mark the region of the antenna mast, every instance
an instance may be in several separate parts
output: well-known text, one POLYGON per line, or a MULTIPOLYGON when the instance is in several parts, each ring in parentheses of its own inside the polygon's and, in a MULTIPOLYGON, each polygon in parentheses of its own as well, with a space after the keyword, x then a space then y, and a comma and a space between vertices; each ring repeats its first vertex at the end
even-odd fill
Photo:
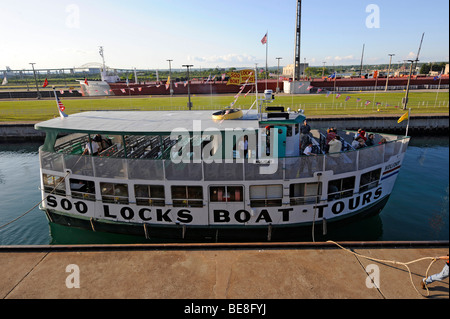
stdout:
POLYGON ((302 2, 301 0, 297 0, 297 10, 296 31, 296 38, 295 55, 294 68, 293 77, 293 81, 300 80, 301 70, 300 56, 301 40, 301 12, 302 2))
POLYGON ((418 68, 417 67, 418 61, 419 61, 419 57, 421 50, 422 45, 425 33, 423 33, 422 36, 419 48, 415 62, 414 69, 418 68))

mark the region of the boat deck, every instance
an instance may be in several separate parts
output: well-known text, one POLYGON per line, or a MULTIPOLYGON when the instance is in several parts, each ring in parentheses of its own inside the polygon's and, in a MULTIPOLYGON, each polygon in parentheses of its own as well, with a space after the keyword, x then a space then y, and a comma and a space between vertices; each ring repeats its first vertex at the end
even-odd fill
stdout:
MULTIPOLYGON (((410 265, 413 283, 417 290, 412 285, 408 271, 403 265, 379 262, 356 256, 330 243, 280 243, 256 244, 179 244, 127 245, 0 247, 0 297, 6 299, 56 298, 69 299, 129 298, 150 299, 344 299, 421 299, 425 297, 435 299, 449 299, 449 281, 435 282, 429 286, 429 294, 420 288, 420 281, 425 275, 431 260, 423 260, 410 265), (67 288, 66 281, 71 271, 66 272, 66 266, 74 264, 79 267, 80 288, 67 288), (367 287, 368 277, 373 271, 373 264, 379 268, 380 289, 367 287)), ((448 255, 448 241, 431 244, 409 243, 377 243, 341 243, 344 247, 362 255, 377 259, 407 262, 427 257, 448 255)), ((441 272, 444 261, 437 261, 430 268, 429 275, 441 272)))

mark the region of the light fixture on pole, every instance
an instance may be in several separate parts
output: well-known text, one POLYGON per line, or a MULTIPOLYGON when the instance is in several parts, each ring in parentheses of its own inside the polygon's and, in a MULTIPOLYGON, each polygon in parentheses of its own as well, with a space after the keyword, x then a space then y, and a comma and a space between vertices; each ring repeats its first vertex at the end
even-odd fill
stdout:
POLYGON ((280 92, 279 83, 280 74, 279 73, 280 61, 282 58, 283 57, 278 57, 276 58, 278 61, 277 76, 277 84, 276 93, 279 93, 280 92))
POLYGON ((188 83, 187 81, 188 87, 188 105, 187 105, 190 111, 192 108, 192 104, 190 94, 190 85, 189 68, 194 66, 192 65, 182 65, 182 67, 186 67, 187 69, 187 79, 188 83))
POLYGON ((34 67, 34 64, 37 64, 35 63, 28 63, 32 65, 33 72, 34 76, 35 82, 37 93, 37 99, 41 99, 41 94, 39 90, 36 74, 34 67))
POLYGON ((393 56, 395 56, 395 54, 387 54, 390 56, 390 60, 388 70, 387 78, 386 83, 385 92, 387 92, 388 88, 389 77, 390 75, 390 71, 392 59, 393 56))

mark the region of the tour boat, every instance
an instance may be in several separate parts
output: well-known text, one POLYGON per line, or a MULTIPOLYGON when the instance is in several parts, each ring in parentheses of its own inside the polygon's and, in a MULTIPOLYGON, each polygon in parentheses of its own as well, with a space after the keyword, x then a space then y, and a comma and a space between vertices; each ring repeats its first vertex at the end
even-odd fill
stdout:
POLYGON ((349 221, 379 213, 386 204, 392 191, 409 143, 410 137, 376 133, 374 146, 355 149, 351 144, 356 132, 341 130, 337 131, 342 143, 341 151, 326 153, 326 129, 312 128, 309 134, 300 133, 306 115, 300 110, 293 111, 282 106, 270 106, 273 101, 272 91, 268 90, 255 109, 245 110, 237 117, 225 117, 226 112, 214 114, 210 111, 95 111, 79 113, 38 123, 35 128, 46 132, 45 144, 39 149, 42 199, 41 207, 50 222, 100 232, 109 232, 141 236, 149 239, 179 241, 254 241, 295 240, 307 236, 314 227, 318 230, 340 226, 342 221, 349 221), (303 154, 302 135, 308 135, 312 145, 312 155, 303 154))

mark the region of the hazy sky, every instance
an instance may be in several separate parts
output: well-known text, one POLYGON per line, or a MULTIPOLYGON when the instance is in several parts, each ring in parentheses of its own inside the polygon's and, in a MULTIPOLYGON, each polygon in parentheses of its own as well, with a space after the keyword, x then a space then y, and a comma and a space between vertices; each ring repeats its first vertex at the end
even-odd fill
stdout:
MULTIPOLYGON (((172 68, 180 68, 184 64, 193 64, 195 68, 223 67, 265 65, 266 49, 260 42, 267 30, 269 35, 269 65, 276 66, 276 57, 282 57, 281 65, 292 64, 294 57, 296 13, 296 0, 120 0, 26 0, 14 1, 0 0, 0 68, 24 69, 30 67, 29 62, 35 62, 37 68, 77 67, 89 62, 102 62, 97 48, 103 45, 107 65, 116 68, 168 69, 167 59, 173 59, 172 68)), ((449 5, 447 0, 420 1, 416 0, 325 0, 321 1, 303 0, 301 61, 320 67, 325 60, 328 65, 360 64, 362 47, 365 42, 365 64, 389 63, 388 53, 394 53, 393 63, 416 57, 422 33, 425 34, 420 60, 424 62, 449 60, 449 5)))

